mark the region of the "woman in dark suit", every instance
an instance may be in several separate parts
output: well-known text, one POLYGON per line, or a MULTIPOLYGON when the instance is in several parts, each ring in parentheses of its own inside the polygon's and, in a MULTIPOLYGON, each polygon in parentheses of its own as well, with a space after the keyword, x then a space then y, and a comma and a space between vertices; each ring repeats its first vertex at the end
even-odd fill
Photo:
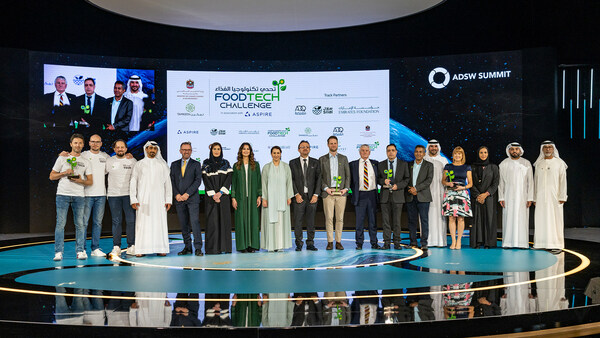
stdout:
POLYGON ((483 146, 478 149, 478 158, 476 162, 472 164, 473 186, 471 190, 471 194, 473 211, 473 223, 470 235, 470 246, 474 248, 479 248, 482 246, 486 248, 492 247, 496 247, 497 239, 496 205, 497 198, 496 194, 499 182, 499 170, 497 165, 490 163, 489 159, 488 148, 483 146))

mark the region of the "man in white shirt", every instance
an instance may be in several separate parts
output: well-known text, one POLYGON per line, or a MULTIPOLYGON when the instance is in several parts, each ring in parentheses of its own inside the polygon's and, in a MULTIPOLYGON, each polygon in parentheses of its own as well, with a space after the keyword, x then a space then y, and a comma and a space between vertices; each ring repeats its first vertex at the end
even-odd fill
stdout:
MULTIPOLYGON (((104 257, 107 255, 100 249, 99 244, 102 228, 102 222, 104 214, 106 201, 105 172, 106 166, 106 162, 110 155, 100 150, 102 143, 101 137, 96 134, 91 136, 89 142, 90 150, 82 152, 82 157, 90 162, 93 175, 95 179, 93 184, 85 187, 84 223, 86 230, 86 235, 90 217, 92 217, 92 235, 91 256, 100 257, 104 257)), ((62 152, 61 156, 69 156, 68 152, 62 152)), ((85 243, 83 248, 86 249, 85 243)))
POLYGON ((129 158, 126 156, 127 150, 127 143, 123 140, 119 139, 113 143, 113 149, 116 155, 108 159, 106 163, 106 172, 108 175, 108 191, 107 189, 108 203, 111 211, 112 221, 113 249, 111 253, 117 256, 121 254, 122 219, 123 213, 125 217, 127 240, 127 255, 135 255, 135 211, 131 206, 129 192, 131 175, 134 167, 137 161, 134 157, 129 158))
POLYGON ((84 219, 86 230, 91 216, 92 218, 92 231, 91 256, 102 257, 107 255, 99 248, 99 242, 102 229, 102 222, 105 210, 106 196, 105 176, 106 164, 109 155, 100 150, 102 143, 101 137, 96 134, 91 136, 89 142, 90 150, 82 152, 82 156, 91 163, 92 172, 95 179, 93 184, 85 187, 85 198, 84 219))
POLYGON ((49 176, 50 180, 54 181, 58 180, 56 200, 57 216, 55 231, 55 253, 54 260, 59 261, 63 259, 64 245, 64 229, 66 222, 69 206, 73 209, 73 216, 76 232, 76 245, 77 259, 87 259, 87 255, 85 252, 85 235, 84 212, 85 194, 84 187, 93 185, 93 179, 91 164, 80 154, 84 144, 84 137, 80 134, 73 134, 70 139, 71 151, 68 157, 59 156, 55 163, 49 176))

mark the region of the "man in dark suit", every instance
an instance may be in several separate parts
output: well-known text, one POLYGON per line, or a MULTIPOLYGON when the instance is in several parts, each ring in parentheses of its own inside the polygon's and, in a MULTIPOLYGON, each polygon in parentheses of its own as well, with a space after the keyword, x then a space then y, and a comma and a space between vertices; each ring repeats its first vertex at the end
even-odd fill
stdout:
POLYGON ((85 93, 77 97, 73 101, 73 108, 75 113, 76 111, 75 117, 79 123, 87 123, 88 127, 86 128, 92 133, 97 133, 103 130, 102 126, 110 123, 110 115, 108 103, 105 98, 95 93, 95 80, 92 78, 86 78, 84 81, 84 89, 85 93))
POLYGON ((394 249, 402 249, 400 244, 401 238, 401 216, 403 204, 405 201, 404 191, 409 181, 409 177, 408 164, 397 158, 397 149, 394 143, 386 146, 387 160, 379 163, 377 177, 378 184, 382 186, 379 197, 382 212, 383 224, 383 232, 384 244, 383 249, 390 249, 390 245, 392 241, 392 232, 393 234, 394 249), (388 174, 391 170, 391 178, 388 178, 388 174))
POLYGON ((427 242, 429 230, 428 219, 429 204, 432 200, 430 188, 433 177, 433 163, 423 160, 425 153, 425 147, 421 145, 417 145, 414 152, 415 160, 409 163, 409 181, 406 196, 406 200, 408 216, 408 222, 410 234, 410 245, 417 248, 417 231, 419 216, 421 221, 421 248, 427 251, 427 242))
POLYGON ((57 76, 54 83, 56 91, 52 93, 44 94, 44 103, 47 108, 43 109, 43 115, 40 120, 44 123, 46 127, 69 127, 73 120, 73 102, 76 97, 74 94, 66 93, 67 84, 65 76, 57 76))
POLYGON ((350 171, 347 157, 337 152, 338 146, 338 140, 336 136, 329 136, 328 142, 329 153, 318 158, 321 166, 321 186, 326 225, 327 238, 328 242, 326 249, 333 250, 334 230, 333 224, 334 214, 336 219, 335 228, 335 238, 336 242, 335 246, 337 250, 344 250, 341 241, 343 226, 343 220, 350 178, 350 171), (340 184, 336 183, 335 177, 340 178, 340 184))
POLYGON ((191 158, 192 147, 190 142, 183 142, 180 147, 181 159, 172 162, 170 169, 170 174, 177 213, 180 224, 185 245, 183 250, 178 253, 178 255, 192 254, 192 243, 190 226, 194 236, 195 256, 203 256, 202 249, 202 238, 199 220, 199 209, 200 199, 198 191, 202 178, 201 163, 191 158))
POLYGON ((359 148, 360 159, 349 163, 351 175, 351 184, 352 196, 351 203, 355 206, 356 214, 356 235, 355 237, 357 250, 362 250, 364 239, 364 226, 365 216, 368 220, 368 227, 370 243, 373 249, 382 249, 378 244, 377 235, 376 213, 377 209, 377 181, 378 161, 369 159, 371 150, 369 145, 364 144, 359 148))
POLYGON ((108 99, 108 103, 110 106, 110 121, 106 128, 111 131, 118 130, 126 132, 129 131, 129 125, 133 112, 133 102, 123 96, 125 90, 123 81, 116 81, 113 89, 114 97, 108 99))
POLYGON ((299 157, 291 160, 289 164, 292 175, 293 187, 293 191, 295 195, 295 201, 293 202, 294 224, 296 251, 301 251, 303 244, 303 231, 302 227, 303 219, 306 221, 307 233, 307 250, 315 251, 319 250, 314 245, 315 226, 314 221, 317 207, 318 197, 321 187, 321 170, 319 161, 315 158, 309 157, 310 149, 309 141, 303 140, 298 144, 299 157))

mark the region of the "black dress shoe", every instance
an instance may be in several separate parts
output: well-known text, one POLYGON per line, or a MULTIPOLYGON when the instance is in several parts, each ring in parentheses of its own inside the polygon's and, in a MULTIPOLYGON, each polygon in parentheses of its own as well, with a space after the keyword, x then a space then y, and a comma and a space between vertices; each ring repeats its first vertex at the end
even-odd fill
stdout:
POLYGON ((317 249, 314 245, 309 245, 311 246, 307 246, 307 250, 314 251, 318 251, 318 247, 317 249))
POLYGON ((188 248, 184 248, 182 251, 178 252, 178 255, 185 255, 190 254, 192 253, 192 249, 188 248))
POLYGON ((326 249, 327 250, 332 250, 333 248, 333 242, 328 242, 326 249))
POLYGON ((387 243, 381 248, 384 250, 390 250, 391 248, 390 244, 388 243, 387 243))
POLYGON ((202 249, 196 249, 195 251, 195 255, 198 256, 202 256, 204 255, 201 250, 202 249))
POLYGON ((341 243, 342 242, 336 242, 335 248, 337 249, 335 250, 344 250, 344 248, 341 243))
POLYGON ((300 251, 303 249, 301 247, 297 247, 296 246, 295 251, 300 251))
POLYGON ((371 247, 372 249, 376 249, 378 250, 383 248, 377 244, 372 244, 371 247))
POLYGON ((397 250, 401 250, 403 249, 400 243, 394 243, 394 249, 397 250))
POLYGON ((422 245, 421 250, 425 252, 428 251, 428 247, 427 246, 423 246, 422 245))
POLYGON ((362 244, 357 244, 356 246, 356 250, 362 250, 362 244))

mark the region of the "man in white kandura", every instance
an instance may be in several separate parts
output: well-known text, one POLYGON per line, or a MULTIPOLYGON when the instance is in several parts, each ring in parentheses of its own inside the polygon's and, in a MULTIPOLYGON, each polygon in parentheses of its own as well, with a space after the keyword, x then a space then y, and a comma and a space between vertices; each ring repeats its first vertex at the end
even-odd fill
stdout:
POLYGON ((535 168, 535 191, 534 195, 535 215, 534 249, 549 249, 556 254, 561 252, 564 247, 564 221, 563 208, 564 204, 567 200, 567 184, 566 171, 568 167, 566 164, 559 156, 558 150, 552 141, 544 141, 541 146, 539 157, 534 164, 535 168))
POLYGON ((128 79, 127 86, 127 90, 123 96, 133 101, 133 111, 129 125, 129 131, 136 131, 136 132, 140 130, 140 124, 142 120, 142 116, 144 112, 144 100, 149 96, 142 91, 143 86, 141 77, 137 75, 133 75, 128 79))
POLYGON ((498 190, 499 202, 503 209, 502 226, 502 246, 506 248, 529 248, 529 208, 532 204, 534 191, 533 172, 530 161, 522 158, 524 151, 519 143, 513 142, 506 146, 507 158, 500 163, 499 168, 499 183, 498 190))
POLYGON ((165 256, 169 251, 167 212, 170 208, 172 203, 172 189, 170 177, 170 170, 162 157, 157 143, 149 140, 144 146, 145 157, 136 163, 132 173, 130 185, 130 203, 136 211, 135 244, 135 250, 136 256, 140 257, 145 254, 156 253, 160 256, 165 256))
POLYGON ((442 215, 442 204, 444 191, 444 187, 441 182, 444 168, 449 162, 445 157, 441 155, 441 147, 438 141, 433 139, 428 142, 426 155, 423 159, 430 162, 434 165, 433 180, 430 187, 432 198, 429 209, 429 228, 428 245, 435 247, 445 247, 447 244, 447 218, 442 215))

